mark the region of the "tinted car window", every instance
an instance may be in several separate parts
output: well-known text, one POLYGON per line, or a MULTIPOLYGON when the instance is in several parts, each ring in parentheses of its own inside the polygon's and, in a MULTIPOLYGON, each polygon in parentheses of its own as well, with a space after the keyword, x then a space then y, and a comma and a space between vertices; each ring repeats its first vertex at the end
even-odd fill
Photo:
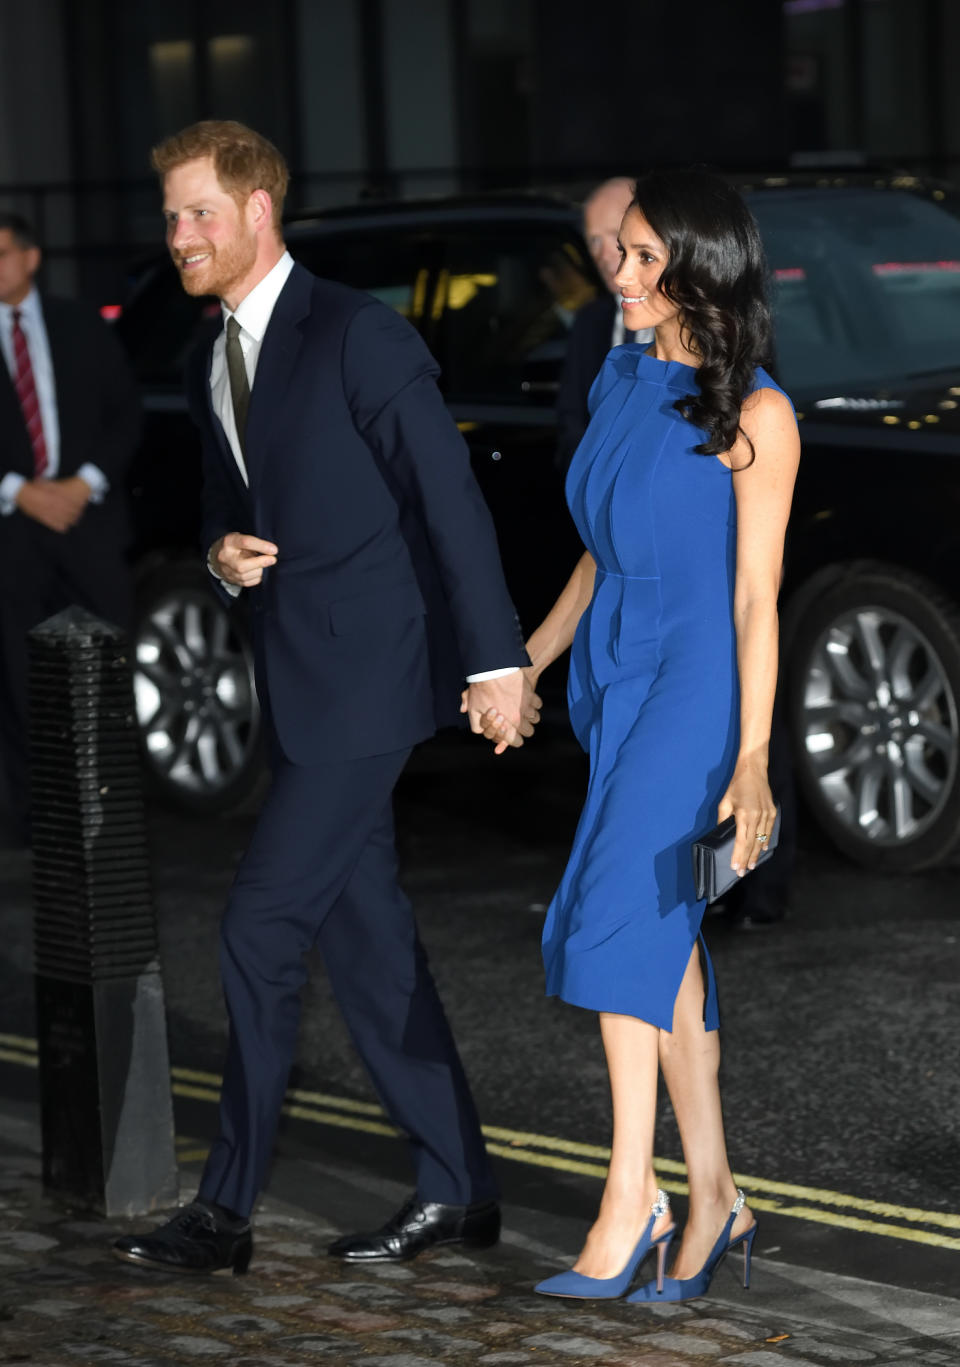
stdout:
POLYGON ((450 236, 432 308, 436 345, 443 365, 446 391, 452 396, 517 401, 554 387, 575 313, 596 295, 596 281, 580 244, 560 233, 499 228, 489 231, 482 229, 450 236))
MULTIPOLYGON (((959 255, 953 259, 939 259, 930 252, 934 259, 906 260, 898 259, 874 263, 872 268, 877 285, 884 294, 894 323, 905 344, 921 348, 927 365, 948 357, 954 365, 960 358, 960 240, 952 245, 959 255)), ((934 241, 929 244, 935 251, 938 244, 934 241)), ((911 254, 920 257, 920 251, 911 254)))
POLYGON ((418 325, 423 319, 428 302, 430 241, 427 237, 386 230, 377 233, 309 236, 310 230, 292 225, 287 234, 288 247, 295 258, 314 274, 370 293, 418 325))
POLYGON ((960 365, 960 222, 937 203, 905 192, 832 189, 828 191, 781 191, 751 196, 774 275, 779 370, 786 388, 799 391, 893 382, 960 365))
MULTIPOLYGON (((351 236, 308 235, 293 224, 287 234, 290 253, 314 273, 371 293, 419 325, 428 306, 428 242, 394 232, 351 236)), ((187 296, 171 263, 165 259, 150 267, 139 281, 133 295, 116 325, 131 355, 139 378, 153 385, 180 388, 184 365, 194 345, 218 326, 221 312, 216 298, 187 296)))
POLYGON ((115 325, 130 354, 139 379, 152 385, 180 388, 185 363, 194 345, 207 329, 212 330, 218 326, 221 313, 219 302, 212 297, 192 297, 183 290, 177 273, 170 260, 161 260, 141 277, 129 302, 115 325))

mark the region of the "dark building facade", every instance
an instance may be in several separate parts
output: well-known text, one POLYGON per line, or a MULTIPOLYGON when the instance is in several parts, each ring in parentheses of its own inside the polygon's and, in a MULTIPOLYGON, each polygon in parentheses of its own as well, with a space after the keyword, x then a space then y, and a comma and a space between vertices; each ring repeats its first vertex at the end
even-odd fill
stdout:
POLYGON ((107 297, 122 287, 122 269, 160 241, 157 194, 148 169, 148 149, 159 137, 200 117, 235 117, 255 125, 282 146, 294 171, 293 204, 349 203, 368 195, 413 195, 492 186, 571 184, 661 161, 700 161, 729 167, 777 167, 792 157, 825 165, 871 160, 949 176, 960 167, 960 90, 950 78, 950 54, 960 47, 960 6, 945 0, 641 0, 629 6, 601 0, 389 0, 141 0, 35 0, 0 6, 0 202, 37 218, 47 243, 51 284, 107 297), (44 72, 42 101, 36 101, 36 71, 44 72))

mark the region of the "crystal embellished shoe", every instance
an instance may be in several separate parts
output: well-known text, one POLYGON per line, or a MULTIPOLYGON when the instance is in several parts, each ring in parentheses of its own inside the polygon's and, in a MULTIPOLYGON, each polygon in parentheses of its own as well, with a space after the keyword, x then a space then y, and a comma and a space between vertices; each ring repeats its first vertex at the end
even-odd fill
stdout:
POLYGON ((679 1279, 668 1277, 647 1283, 627 1298, 629 1303, 650 1303, 691 1300, 706 1295, 716 1268, 727 1253, 742 1245, 744 1253, 744 1289, 749 1288, 752 1250, 757 1228, 757 1222, 732 1239, 731 1232, 736 1219, 745 1204, 744 1192, 738 1188, 736 1200, 722 1231, 701 1270, 693 1278, 679 1279))
POLYGON ((670 1211, 669 1196, 658 1188, 655 1201, 651 1208, 651 1214, 638 1243, 625 1266, 619 1274, 609 1278, 593 1278, 570 1270, 551 1277, 536 1285, 535 1291, 541 1294, 562 1297, 593 1299, 613 1299, 622 1297, 629 1287, 641 1263, 653 1249, 657 1249, 657 1278, 653 1285, 663 1285, 665 1264, 670 1243, 676 1232, 675 1224, 654 1239, 653 1229, 658 1219, 670 1211))

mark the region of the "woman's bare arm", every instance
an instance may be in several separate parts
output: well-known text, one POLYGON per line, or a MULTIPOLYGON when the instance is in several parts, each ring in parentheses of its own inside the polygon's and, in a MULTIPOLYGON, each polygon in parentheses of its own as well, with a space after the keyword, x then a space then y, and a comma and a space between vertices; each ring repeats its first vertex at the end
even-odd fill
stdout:
POLYGON ((782 570, 784 540, 800 455, 799 435, 790 402, 776 390, 763 389, 750 396, 744 405, 740 426, 753 443, 755 456, 749 463, 750 449, 742 437, 730 454, 737 509, 737 548, 734 611, 740 684, 740 744, 733 778, 717 812, 720 820, 735 814, 738 834, 731 864, 741 872, 753 867, 763 844, 756 837, 771 831, 777 808, 767 780, 768 748, 778 669, 778 599, 782 570))
POLYGON ((578 562, 566 585, 542 624, 533 632, 526 646, 531 660, 530 671, 534 685, 542 672, 560 656, 572 643, 577 626, 593 595, 596 565, 589 552, 585 552, 578 562))
MULTIPOLYGON (((593 595, 596 565, 591 555, 586 551, 578 562, 565 587, 545 619, 528 640, 527 649, 532 664, 524 669, 532 687, 536 691, 537 682, 544 669, 554 662, 572 643, 577 626, 593 595)), ((507 744, 504 717, 492 710, 481 719, 482 735, 496 743, 496 753, 500 754, 507 744)))

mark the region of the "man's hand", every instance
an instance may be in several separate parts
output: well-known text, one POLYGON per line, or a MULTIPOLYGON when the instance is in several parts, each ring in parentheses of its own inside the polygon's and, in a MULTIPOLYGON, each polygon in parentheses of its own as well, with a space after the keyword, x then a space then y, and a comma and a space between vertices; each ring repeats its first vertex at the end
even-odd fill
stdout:
POLYGON ((84 511, 91 498, 92 492, 90 485, 79 474, 50 481, 66 500, 77 510, 78 516, 84 511))
POLYGON ((531 737, 540 718, 541 701, 535 690, 535 682, 530 671, 521 669, 514 674, 469 684, 462 696, 461 712, 467 713, 471 730, 475 734, 481 734, 495 743, 495 755, 500 755, 508 748, 520 748, 525 738, 531 737))
POLYGON ((90 488, 79 476, 60 480, 50 480, 41 478, 25 481, 18 492, 16 499, 17 508, 27 516, 54 531, 63 534, 70 530, 79 520, 83 513, 90 495, 90 488), (83 494, 77 489, 77 485, 82 486, 83 494))
POLYGON ((243 588, 253 587, 261 582, 263 571, 277 563, 278 548, 274 544, 251 535, 233 532, 219 539, 212 545, 208 554, 208 561, 224 581, 243 588))

